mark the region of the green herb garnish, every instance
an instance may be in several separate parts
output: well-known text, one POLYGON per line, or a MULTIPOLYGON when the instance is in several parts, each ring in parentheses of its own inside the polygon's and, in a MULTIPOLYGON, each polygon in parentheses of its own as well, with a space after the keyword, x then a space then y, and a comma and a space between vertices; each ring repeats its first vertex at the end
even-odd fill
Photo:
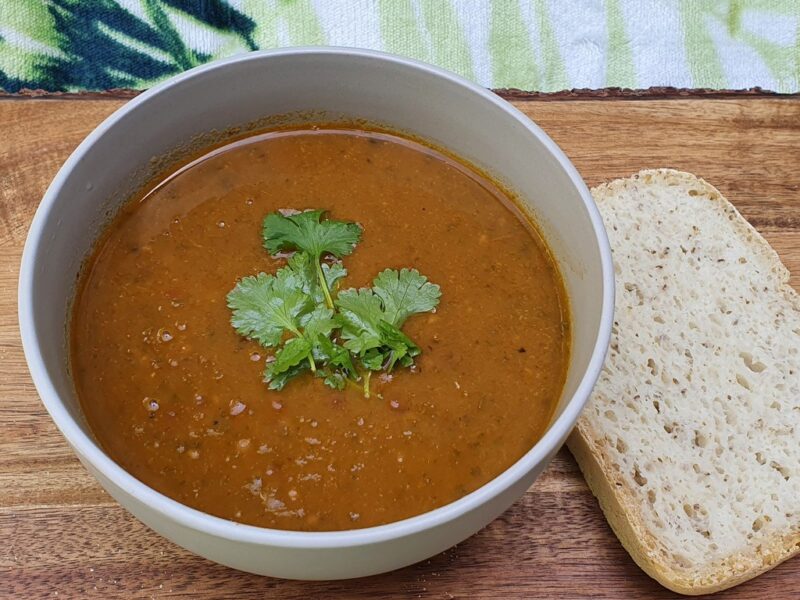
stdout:
POLYGON ((433 311, 439 303, 440 288, 414 269, 384 270, 374 280, 371 288, 337 290, 347 273, 340 259, 352 253, 361 237, 361 227, 353 223, 322 219, 324 211, 314 210, 286 216, 274 212, 264 219, 262 233, 264 246, 272 254, 295 251, 274 276, 263 273, 241 279, 226 298, 233 313, 231 323, 239 334, 257 341, 264 347, 277 349, 265 367, 264 378, 271 389, 280 390, 292 379, 308 370, 334 389, 342 389, 349 384, 361 387, 366 397, 370 395, 369 381, 372 371, 391 372, 396 366, 411 367, 421 350, 401 329, 406 319, 415 314, 433 311))
POLYGON ((331 293, 320 263, 321 257, 327 253, 339 259, 352 253, 361 236, 361 229, 357 224, 330 220, 320 221, 324 211, 314 210, 287 216, 274 212, 264 219, 262 233, 265 248, 272 254, 288 250, 297 250, 306 254, 313 263, 328 308, 334 308, 331 293))

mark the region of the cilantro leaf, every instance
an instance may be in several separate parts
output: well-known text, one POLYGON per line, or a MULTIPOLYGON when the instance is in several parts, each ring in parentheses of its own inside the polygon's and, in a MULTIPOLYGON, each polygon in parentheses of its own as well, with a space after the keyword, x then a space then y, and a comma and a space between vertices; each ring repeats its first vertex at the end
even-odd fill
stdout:
MULTIPOLYGON (((264 220, 262 230, 263 243, 266 249, 272 254, 288 250, 297 250, 307 255, 313 266, 327 306, 332 309, 334 305, 328 280, 320 261, 323 254, 330 254, 338 258, 349 255, 353 251, 361 236, 361 228, 355 223, 320 219, 325 211, 315 210, 287 216, 277 213, 271 213, 264 220)), ((341 276, 341 271, 337 271, 332 275, 337 278, 341 276)))
POLYGON ((227 296, 227 305, 233 311, 231 322, 238 333, 250 339, 254 339, 267 347, 277 346, 281 341, 286 331, 299 334, 300 317, 313 309, 314 305, 311 298, 303 291, 303 282, 292 269, 286 267, 279 270, 275 276, 262 273, 241 279, 227 296))
POLYGON ((321 267, 327 284, 330 290, 336 289, 340 280, 342 279, 347 275, 347 271, 342 264, 342 263, 338 261, 330 264, 324 262, 321 267))
POLYGON ((361 357, 360 361, 363 366, 369 370, 376 371, 382 370, 387 358, 385 351, 382 351, 378 348, 372 348, 367 351, 361 357))
MULTIPOLYGON (((301 252, 297 252, 288 258, 287 265, 297 276, 301 284, 303 292, 307 295, 314 297, 318 290, 319 284, 316 277, 315 267, 311 259, 306 253, 301 252)), ((321 298, 321 290, 319 294, 321 298)))
POLYGON ((355 223, 330 220, 320 220, 325 211, 315 210, 288 216, 277 213, 271 213, 263 220, 263 236, 264 246, 272 254, 287 250, 299 250, 306 253, 314 260, 318 260, 324 254, 330 254, 340 258, 351 254, 361 237, 361 228, 355 223))
POLYGON ((318 348, 322 355, 322 360, 326 361, 331 365, 343 369, 348 376, 357 376, 357 371, 352 361, 351 354, 348 349, 330 340, 329 337, 321 336, 318 340, 318 348))
POLYGON ((342 325, 342 337, 347 340, 345 346, 356 352, 361 353, 385 343, 388 335, 398 340, 397 333, 411 341, 398 330, 407 318, 413 314, 432 311, 438 304, 441 294, 439 286, 428 282, 427 278, 412 269, 393 270, 387 269, 382 272, 374 279, 372 288, 342 290, 338 295, 336 303, 339 313, 339 320, 342 325), (392 326, 391 330, 380 326, 381 320, 392 326))
POLYGON ((415 269, 404 268, 400 271, 389 269, 383 271, 373 280, 373 289, 383 302, 384 310, 384 320, 397 327, 401 326, 410 315, 432 311, 438 304, 441 293, 439 286, 431 283, 415 269))
POLYGON ((268 387, 269 389, 278 391, 283 389, 290 380, 309 370, 309 366, 307 362, 302 362, 280 373, 273 373, 270 368, 271 363, 267 365, 264 375, 264 381, 268 383, 268 387))
POLYGON ((404 269, 400 271, 386 269, 376 277, 371 288, 345 290, 339 293, 336 302, 341 329, 340 336, 345 342, 343 346, 359 356, 362 365, 369 370, 392 370, 398 362, 405 367, 413 364, 413 358, 421 353, 419 347, 407 336, 399 328, 410 315, 433 310, 438 304, 441 293, 439 287, 429 282, 415 270, 404 269))
POLYGON ((336 390, 341 390, 345 389, 347 383, 347 379, 341 372, 337 371, 328 372, 328 371, 321 372, 324 376, 323 383, 329 387, 336 390))
POLYGON ((228 295, 228 305, 233 311, 231 322, 238 333, 259 342, 266 347, 281 346, 275 354, 273 361, 266 365, 264 376, 271 389, 281 389, 287 381, 306 369, 317 370, 313 351, 319 339, 329 336, 338 324, 333 318, 333 311, 315 303, 307 291, 310 285, 315 285, 315 279, 309 280, 303 276, 302 261, 297 261, 281 269, 274 275, 260 274, 242 279, 228 295), (294 335, 281 345, 287 334, 294 335))
POLYGON ((273 361, 267 364, 264 375, 265 381, 282 387, 288 380, 307 368, 313 372, 317 371, 315 354, 322 354, 316 347, 322 339, 326 341, 337 324, 332 318, 333 312, 326 308, 320 306, 300 318, 300 323, 302 330, 298 336, 290 339, 275 353, 273 361), (297 369, 302 364, 302 370, 297 369))
POLYGON ((340 390, 344 389, 348 381, 354 382, 359 376, 357 369, 353 363, 350 351, 326 337, 320 336, 318 348, 322 355, 321 359, 328 365, 317 373, 324 378, 324 383, 334 389, 340 390))
POLYGON ((382 320, 379 324, 379 329, 381 333, 384 344, 390 350, 385 367, 390 373, 397 361, 403 366, 411 366, 414 357, 418 356, 421 352, 420 348, 407 336, 399 329, 386 321, 382 320))
POLYGON ((303 329, 302 335, 307 340, 312 347, 319 342, 319 338, 328 336, 339 325, 333 318, 333 311, 322 306, 317 306, 312 312, 300 318, 300 323, 303 329))
POLYGON ((277 351, 272 362, 268 363, 265 372, 266 378, 269 382, 278 375, 287 371, 301 363, 306 361, 311 351, 311 345, 305 337, 297 337, 289 340, 277 351))
MULTIPOLYGON (((316 267, 309 255, 304 252, 297 252, 288 259, 287 264, 297 275, 301 279, 303 292, 312 297, 314 302, 317 304, 325 303, 325 297, 318 280, 317 276, 316 267)), ((338 286, 339 281, 347 275, 347 271, 340 261, 329 264, 322 262, 321 269, 329 290, 335 290, 338 286)))
POLYGON ((339 321, 342 327, 341 336, 345 341, 344 347, 362 356, 366 351, 381 345, 381 338, 377 323, 383 318, 383 309, 380 298, 369 288, 343 290, 339 293, 336 302, 339 321))
POLYGON ((422 352, 415 343, 398 329, 384 320, 380 320, 377 327, 380 336, 380 345, 366 350, 360 357, 360 362, 366 368, 372 371, 385 370, 390 373, 397 363, 403 366, 411 366, 414 358, 422 352))

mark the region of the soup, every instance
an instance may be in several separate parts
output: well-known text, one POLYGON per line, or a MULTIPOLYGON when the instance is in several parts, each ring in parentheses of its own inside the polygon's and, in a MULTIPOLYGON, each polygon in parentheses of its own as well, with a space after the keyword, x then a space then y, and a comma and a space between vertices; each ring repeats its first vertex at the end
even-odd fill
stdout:
POLYGON ((71 368, 78 397, 91 429, 109 456, 139 480, 177 501, 219 517, 270 528, 313 531, 353 529, 389 523, 437 508, 477 489, 509 467, 537 442, 549 424, 565 380, 569 349, 569 323, 563 286, 552 258, 534 226, 500 187, 450 156, 415 141, 384 132, 324 127, 274 131, 240 139, 213 149, 147 186, 140 195, 123 206, 99 241, 81 274, 71 322, 71 368), (409 317, 401 329, 421 350, 411 366, 373 373, 367 397, 359 384, 334 390, 306 371, 277 391, 262 380, 276 352, 234 330, 225 295, 246 275, 271 274, 286 265, 288 253, 268 254, 260 233, 265 216, 284 209, 325 209, 327 218, 358 222, 361 233, 358 246, 341 260, 348 272, 345 287, 367 287, 381 269, 415 268, 439 286, 441 295, 436 308, 409 317))

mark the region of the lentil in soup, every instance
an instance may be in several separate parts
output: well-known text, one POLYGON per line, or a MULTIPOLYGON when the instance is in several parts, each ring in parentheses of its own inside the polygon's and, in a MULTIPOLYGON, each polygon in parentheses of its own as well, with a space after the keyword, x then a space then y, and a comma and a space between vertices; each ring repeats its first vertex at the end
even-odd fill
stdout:
POLYGON ((569 350, 568 318, 563 286, 551 256, 532 223, 497 185, 450 156, 417 142, 384 132, 325 127, 268 132, 234 141, 206 153, 149 186, 121 209, 97 244, 80 277, 71 326, 71 367, 79 400, 94 434, 112 458, 138 479, 175 500, 219 517, 271 528, 314 531, 360 528, 393 522, 437 508, 475 490, 508 468, 536 443, 548 425, 564 383, 569 350), (261 224, 266 214, 285 209, 325 209, 330 217, 358 222, 364 232, 356 249, 344 259, 348 287, 367 286, 381 269, 414 267, 442 288, 436 311, 410 317, 402 330, 422 348, 413 369, 399 369, 373 377, 369 399, 356 389, 333 390, 306 372, 280 390, 270 390, 261 378, 271 352, 233 330, 226 295, 243 276, 274 272, 286 264, 286 256, 270 256, 261 244, 261 224))

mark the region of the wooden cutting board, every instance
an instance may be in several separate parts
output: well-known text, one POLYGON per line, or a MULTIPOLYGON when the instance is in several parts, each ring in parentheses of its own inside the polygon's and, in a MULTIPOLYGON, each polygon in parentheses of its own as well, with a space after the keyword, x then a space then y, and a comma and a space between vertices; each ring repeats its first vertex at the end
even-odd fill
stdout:
MULTIPOLYGON (((111 597, 182 598, 488 598, 676 598, 641 572, 617 542, 567 451, 563 450, 525 496, 486 529, 449 551, 401 571, 355 581, 306 583, 263 578, 225 568, 191 554, 155 534, 117 505, 82 468, 41 406, 24 361, 17 325, 16 290, 20 255, 29 223, 45 188, 65 158, 88 132, 125 100, 103 99, 0 100, 0 409, 0 598, 107 598, 111 597)), ((561 145, 590 185, 652 167, 672 167, 693 172, 715 184, 773 244, 793 274, 792 283, 797 289, 800 277, 800 99, 745 97, 729 99, 565 100, 515 100, 516 105, 539 124, 561 145)), ((721 594, 719 598, 800 598, 800 556, 753 581, 721 594)))

